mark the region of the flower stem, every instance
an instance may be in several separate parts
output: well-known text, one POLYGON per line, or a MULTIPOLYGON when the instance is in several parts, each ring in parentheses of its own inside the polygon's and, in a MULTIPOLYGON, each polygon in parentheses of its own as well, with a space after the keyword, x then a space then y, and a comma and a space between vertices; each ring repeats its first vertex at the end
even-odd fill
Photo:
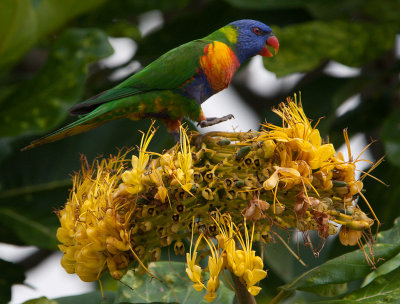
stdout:
POLYGON ((231 272, 231 276, 233 281, 236 295, 238 303, 241 304, 256 304, 256 301, 253 295, 250 294, 247 289, 240 280, 240 279, 231 272))

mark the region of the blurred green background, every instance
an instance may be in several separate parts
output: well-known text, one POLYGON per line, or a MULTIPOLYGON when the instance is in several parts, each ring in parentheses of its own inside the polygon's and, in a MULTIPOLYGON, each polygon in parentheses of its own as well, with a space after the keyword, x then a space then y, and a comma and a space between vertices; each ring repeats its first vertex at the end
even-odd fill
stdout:
MULTIPOLYGON (((231 21, 248 18, 258 20, 270 25, 280 42, 279 56, 264 59, 264 67, 280 79, 265 83, 264 87, 276 86, 263 95, 249 81, 249 69, 243 65, 231 85, 250 109, 257 113, 259 121, 277 121, 269 109, 301 89, 305 113, 316 122, 318 118, 324 117, 319 126, 322 135, 339 147, 343 144, 342 130, 347 127, 350 137, 355 135, 376 142, 368 149, 375 160, 386 154, 385 160, 372 174, 391 186, 387 187, 372 179, 365 180, 366 196, 383 225, 381 229, 389 229, 400 212, 398 206, 400 199, 400 39, 395 35, 400 33, 400 0, 352 0, 342 1, 324 0, 123 0, 64 0, 1 0, 0 6, 0 242, 19 246, 36 245, 40 250, 16 263, 1 260, 0 289, 0 303, 10 300, 12 284, 23 283, 26 270, 32 269, 57 249, 56 230, 59 223, 54 212, 65 203, 70 185, 70 174, 79 169, 81 152, 90 158, 116 152, 116 147, 132 146, 138 144, 140 135, 137 130, 147 130, 149 122, 116 121, 84 134, 25 152, 19 150, 32 140, 73 120, 68 115, 68 108, 76 103, 111 87, 120 81, 116 73, 129 66, 145 66, 166 51, 183 43, 206 35, 231 21), (111 66, 98 62, 114 53, 108 37, 122 37, 132 39, 137 45, 137 51, 123 63, 111 66), (153 12, 162 23, 145 36, 138 26, 153 15, 147 12, 153 12), (332 71, 333 62, 356 68, 344 76, 332 71), (350 98, 354 99, 345 112, 337 110, 350 98)), ((287 283, 306 270, 287 254, 283 259, 282 249, 277 246, 268 255, 269 278, 264 280, 263 293, 259 298, 267 299, 276 293, 276 287, 287 283)), ((309 249, 301 250, 310 267, 349 251, 335 240, 324 248, 319 259, 314 259, 309 249)), ((159 151, 173 145, 162 124, 149 150, 159 151)), ((361 203, 362 210, 367 211, 365 204, 361 203)))

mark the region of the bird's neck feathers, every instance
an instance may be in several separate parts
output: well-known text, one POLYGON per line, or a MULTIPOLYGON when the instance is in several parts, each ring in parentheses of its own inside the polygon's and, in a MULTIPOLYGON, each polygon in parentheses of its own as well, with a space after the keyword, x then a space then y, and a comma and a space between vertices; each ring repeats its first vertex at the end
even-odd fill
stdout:
POLYGON ((227 25, 208 35, 205 39, 215 41, 219 41, 224 43, 230 47, 234 53, 241 64, 248 59, 253 56, 259 52, 253 52, 252 47, 253 41, 246 39, 245 35, 240 35, 239 30, 235 25, 227 25))
POLYGON ((228 26, 223 27, 215 31, 203 39, 213 41, 219 41, 224 43, 230 47, 234 52, 236 48, 236 46, 238 33, 236 29, 232 26, 228 25, 228 26))

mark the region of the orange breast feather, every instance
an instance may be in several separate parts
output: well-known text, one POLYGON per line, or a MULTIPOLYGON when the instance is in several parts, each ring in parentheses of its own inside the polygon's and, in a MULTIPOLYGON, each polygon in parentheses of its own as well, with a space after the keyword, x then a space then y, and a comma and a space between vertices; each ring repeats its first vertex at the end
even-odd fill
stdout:
POLYGON ((240 65, 240 64, 236 56, 229 46, 219 41, 215 41, 207 45, 204 49, 204 55, 200 57, 200 64, 203 71, 206 76, 209 83, 214 91, 219 91, 225 89, 229 85, 234 74, 240 65))

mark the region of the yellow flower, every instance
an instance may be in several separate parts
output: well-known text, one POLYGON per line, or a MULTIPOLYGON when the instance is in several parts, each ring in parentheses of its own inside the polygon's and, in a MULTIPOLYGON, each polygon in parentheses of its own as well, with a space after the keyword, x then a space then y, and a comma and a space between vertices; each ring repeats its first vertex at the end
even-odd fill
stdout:
MULTIPOLYGON (((282 104, 279 109, 272 110, 283 119, 284 127, 280 127, 270 124, 263 125, 270 131, 265 134, 260 135, 270 140, 275 140, 282 143, 281 147, 287 151, 287 154, 291 160, 292 151, 297 153, 297 157, 306 161, 313 170, 322 167, 329 159, 335 155, 335 150, 332 144, 322 144, 322 140, 319 132, 316 128, 316 125, 312 127, 301 106, 297 105, 297 103, 290 100, 289 99, 287 105, 282 104)), ((281 163, 281 166, 285 166, 285 163, 281 163)))
POLYGON ((236 238, 239 242, 243 250, 236 250, 234 254, 233 264, 229 265, 232 269, 234 274, 239 277, 243 279, 247 287, 249 292, 253 295, 257 295, 261 289, 261 288, 254 286, 256 284, 267 276, 267 272, 263 270, 263 263, 261 258, 255 255, 255 251, 252 249, 252 245, 254 233, 254 222, 253 224, 251 237, 249 237, 248 228, 247 230, 246 222, 244 222, 245 236, 245 241, 239 231, 237 231, 236 238))
POLYGON ((257 284, 261 280, 265 278, 267 274, 263 269, 263 263, 261 258, 255 255, 255 251, 252 249, 252 245, 254 233, 254 222, 253 225, 251 238, 249 235, 246 224, 244 220, 244 228, 245 238, 244 240, 239 229, 232 221, 231 215, 227 214, 222 215, 218 214, 217 218, 213 218, 214 223, 217 225, 219 233, 217 237, 219 244, 224 251, 222 256, 225 257, 225 261, 224 265, 235 275, 243 280, 247 287, 249 292, 253 295, 257 295, 262 288, 253 285, 257 284), (235 239, 240 243, 242 250, 236 248, 235 239))
POLYGON ((122 178, 123 184, 121 184, 120 188, 125 190, 131 194, 137 194, 142 192, 144 188, 144 181, 147 181, 149 178, 144 175, 149 159, 149 155, 147 151, 148 146, 156 131, 153 127, 154 121, 146 134, 143 133, 139 150, 139 157, 133 155, 131 163, 132 165, 132 170, 126 171, 122 174, 122 178))
POLYGON ((159 167, 160 168, 156 168, 155 162, 153 161, 151 165, 152 169, 152 170, 149 176, 152 182, 156 185, 157 185, 157 192, 155 196, 155 198, 159 200, 163 203, 165 203, 166 198, 168 197, 168 191, 163 181, 163 169, 159 167))
POLYGON ((343 225, 340 230, 339 235, 339 239, 342 244, 346 246, 354 246, 354 245, 358 244, 359 241, 362 235, 362 231, 358 230, 353 230, 343 225))
MULTIPOLYGON (((63 255, 61 263, 68 273, 76 273, 85 281, 97 280, 103 272, 109 271, 113 278, 120 279, 136 259, 143 271, 148 271, 146 266, 150 261, 160 259, 161 248, 174 244, 175 254, 185 254, 185 250, 182 241, 192 233, 190 250, 186 255, 187 261, 186 272, 196 290, 207 289, 205 298, 209 301, 215 299, 221 270, 226 269, 237 276, 251 294, 256 295, 261 290, 256 284, 268 274, 263 269, 263 261, 252 248, 253 241, 263 240, 269 243, 274 225, 285 228, 297 228, 302 231, 315 230, 322 239, 336 233, 337 224, 343 224, 342 241, 347 244, 361 243, 360 232, 368 231, 373 223, 354 201, 359 197, 364 198, 362 179, 355 180, 355 165, 349 148, 349 161, 344 160, 342 153, 335 153, 332 145, 324 144, 316 125, 312 126, 299 104, 290 100, 286 105, 281 105, 275 112, 284 120, 281 126, 266 125, 261 132, 212 132, 205 135, 193 135, 189 138, 182 126, 180 142, 161 155, 147 150, 155 131, 153 125, 142 137, 138 156, 133 156, 130 162, 125 159, 126 153, 110 159, 95 162, 90 168, 83 167, 82 172, 74 177, 74 185, 66 205, 58 214, 61 225, 57 233, 63 255), (202 269, 196 262, 207 255, 210 278, 206 283, 203 279, 202 269), (245 219, 252 222, 253 228, 250 236, 245 219), (198 239, 193 247, 194 233, 198 239), (191 221, 194 216, 197 222, 191 221), (191 146, 191 142, 199 143, 191 146)), ((344 139, 349 146, 347 132, 344 139)))
POLYGON ((213 301, 216 297, 216 292, 219 287, 219 275, 221 270, 223 266, 223 259, 219 251, 215 246, 211 240, 204 238, 208 244, 211 254, 208 260, 208 270, 210 275, 207 284, 207 294, 203 297, 209 302, 213 301))
POLYGON ((184 128, 180 125, 180 144, 181 150, 177 156, 179 168, 177 171, 176 178, 179 182, 181 186, 186 192, 190 193, 190 189, 191 189, 193 184, 192 182, 193 178, 192 178, 194 171, 192 168, 192 157, 190 147, 190 142, 186 132, 184 128))
POLYGON ((120 163, 124 161, 124 155, 97 162, 87 169, 85 159, 82 160, 82 171, 81 176, 74 176, 74 187, 65 208, 58 213, 61 226, 57 232, 57 238, 63 244, 58 246, 64 254, 61 260, 62 265, 68 273, 76 273, 84 281, 93 281, 98 279, 103 271, 108 268, 115 279, 121 278, 127 268, 129 259, 130 240, 126 228, 126 224, 129 220, 130 215, 124 211, 125 206, 119 200, 115 200, 113 194, 121 177, 123 168, 120 163))
POLYGON ((226 259, 226 264, 231 265, 233 264, 234 255, 236 250, 236 246, 234 236, 235 238, 235 233, 234 224, 230 215, 231 214, 224 214, 222 215, 218 213, 217 218, 211 217, 213 221, 217 226, 219 234, 216 237, 218 241, 219 246, 224 250, 224 254, 226 259))
MULTIPOLYGON (((201 271, 202 271, 200 266, 196 265, 197 251, 199 245, 203 236, 204 235, 200 235, 197 240, 192 253, 193 235, 193 229, 192 232, 192 236, 191 241, 190 252, 186 254, 186 259, 187 265, 186 272, 189 278, 194 284, 193 283, 193 288, 198 291, 200 291, 205 287, 202 281, 201 271)), ((194 223, 194 218, 193 220, 193 225, 194 223)))

